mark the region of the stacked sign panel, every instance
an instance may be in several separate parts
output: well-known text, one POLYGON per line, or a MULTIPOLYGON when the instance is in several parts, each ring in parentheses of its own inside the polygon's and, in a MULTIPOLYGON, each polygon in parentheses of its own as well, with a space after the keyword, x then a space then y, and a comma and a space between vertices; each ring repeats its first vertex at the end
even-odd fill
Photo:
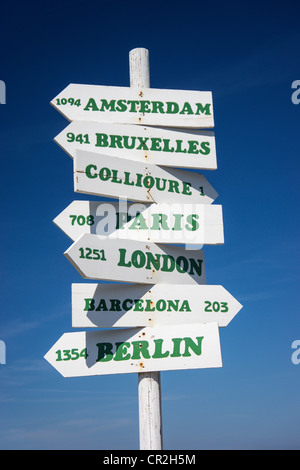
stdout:
POLYGON ((116 199, 111 201, 74 201, 53 220, 74 242, 64 254, 85 279, 112 281, 116 283, 95 284, 85 283, 72 285, 72 327, 82 328, 97 327, 113 329, 64 334, 44 357, 64 376, 79 376, 211 367, 222 367, 222 362, 219 337, 219 328, 227 325, 242 307, 222 286, 207 286, 203 249, 197 249, 197 245, 224 243, 222 207, 213 203, 218 195, 203 175, 189 169, 217 169, 215 138, 211 129, 214 125, 212 94, 208 92, 128 88, 70 84, 50 103, 72 122, 54 139, 74 160, 74 192, 116 199), (182 244, 195 245, 195 249, 186 249, 182 244), (115 327, 127 327, 118 331, 115 327))

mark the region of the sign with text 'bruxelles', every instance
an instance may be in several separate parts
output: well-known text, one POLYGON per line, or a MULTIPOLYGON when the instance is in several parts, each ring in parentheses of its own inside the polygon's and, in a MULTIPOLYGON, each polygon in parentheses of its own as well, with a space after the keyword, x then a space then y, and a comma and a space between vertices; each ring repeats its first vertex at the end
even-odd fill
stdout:
POLYGON ((77 150, 74 159, 74 186, 75 192, 115 198, 125 198, 133 201, 165 203, 185 203, 210 204, 219 196, 204 176, 192 171, 175 169, 168 167, 162 167, 148 163, 136 162, 121 158, 77 150))
POLYGON ((165 245, 129 240, 103 239, 93 234, 84 234, 64 253, 67 258, 84 278, 91 279, 107 280, 151 284, 167 283, 172 284, 206 284, 204 260, 204 254, 202 250, 186 250, 181 247, 173 245, 165 245))
POLYGON ((92 121, 112 123, 137 124, 159 126, 201 128, 214 128, 214 123, 212 99, 212 92, 207 92, 158 89, 148 88, 120 87, 78 84, 70 84, 51 101, 52 105, 70 121, 92 121))
POLYGON ((218 325, 214 323, 206 324, 191 324, 160 326, 126 329, 116 329, 100 331, 64 333, 45 356, 45 359, 65 377, 88 376, 111 374, 186 369, 222 367, 222 363, 218 325))
POLYGON ((103 154, 145 163, 182 168, 207 169, 217 169, 215 139, 212 131, 188 131, 165 129, 157 127, 148 127, 136 125, 129 125, 111 124, 88 121, 73 121, 59 134, 55 137, 54 141, 73 158, 77 150, 84 150, 103 155, 103 154))
POLYGON ((190 204, 156 204, 128 203, 124 201, 116 202, 80 201, 74 201, 60 214, 52 221, 74 241, 85 233, 95 234, 102 238, 137 240, 141 241, 158 243, 201 244, 223 244, 224 240, 222 210, 222 206, 218 205, 190 204))
POLYGON ((181 285, 157 284, 149 286, 138 285, 81 283, 82 284, 72 284, 72 326, 77 328, 96 327, 133 327, 167 325, 190 323, 206 323, 215 322, 221 327, 225 327, 242 308, 241 304, 223 287, 218 285, 181 285))

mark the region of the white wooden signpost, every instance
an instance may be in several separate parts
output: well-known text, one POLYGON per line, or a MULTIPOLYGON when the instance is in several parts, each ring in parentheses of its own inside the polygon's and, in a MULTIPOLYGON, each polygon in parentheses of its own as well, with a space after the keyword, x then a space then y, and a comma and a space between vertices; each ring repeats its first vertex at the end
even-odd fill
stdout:
POLYGON ((165 203, 191 203, 210 204, 217 198, 218 194, 203 175, 191 171, 181 170, 140 162, 131 161, 126 159, 77 150, 74 159, 74 186, 75 192, 115 198, 125 198, 133 201, 165 203))
POLYGON ((209 128, 214 127, 212 96, 211 92, 188 91, 145 88, 121 87, 75 84, 70 84, 51 101, 52 105, 70 121, 92 121, 108 123, 142 124, 144 125, 178 127, 199 128, 209 128))
POLYGON ((174 325, 127 329, 115 329, 103 331, 78 332, 66 333, 58 340, 45 356, 45 359, 65 377, 86 376, 139 372, 146 372, 167 370, 222 367, 218 325, 215 323, 201 324, 192 324, 174 325))
POLYGON ((80 283, 81 284, 72 284, 72 326, 77 328, 102 327, 126 327, 172 325, 191 323, 217 323, 219 327, 226 327, 243 306, 222 286, 214 285, 194 285, 170 284, 140 285, 80 283))
POLYGON ((156 127, 148 127, 139 125, 113 124, 100 123, 91 121, 73 121, 59 134, 55 137, 54 141, 73 158, 78 149, 89 151, 98 154, 103 154, 145 163, 182 168, 207 169, 217 169, 215 139, 212 131, 202 131, 174 130, 156 127))
POLYGON ((73 201, 54 221, 74 242, 64 254, 85 279, 111 281, 115 283, 81 283, 72 285, 72 326, 76 328, 109 328, 113 329, 83 331, 63 334, 45 356, 46 360, 65 377, 129 373, 138 372, 140 449, 161 450, 162 441, 160 371, 169 370, 222 367, 219 333, 219 327, 225 327, 242 308, 241 304, 221 286, 207 285, 203 250, 186 250, 177 244, 199 245, 224 243, 222 206, 212 204, 218 195, 202 174, 181 169, 216 169, 217 165, 214 133, 209 129, 215 126, 211 92, 150 89, 149 52, 141 48, 130 51, 130 87, 70 84, 50 103, 71 122, 54 140, 74 159, 74 192, 119 199, 119 201, 73 201))
POLYGON ((163 283, 176 284, 205 284, 206 282, 203 250, 186 250, 182 247, 140 242, 133 240, 104 239, 92 234, 84 234, 70 246, 68 250, 64 253, 67 258, 84 278, 91 279, 108 280, 149 284, 163 283))
POLYGON ((54 223, 59 227, 74 241, 85 233, 95 234, 102 238, 133 240, 158 243, 220 244, 224 243, 222 211, 222 206, 218 205, 190 204, 150 204, 119 202, 73 201, 58 217, 54 219, 54 223))

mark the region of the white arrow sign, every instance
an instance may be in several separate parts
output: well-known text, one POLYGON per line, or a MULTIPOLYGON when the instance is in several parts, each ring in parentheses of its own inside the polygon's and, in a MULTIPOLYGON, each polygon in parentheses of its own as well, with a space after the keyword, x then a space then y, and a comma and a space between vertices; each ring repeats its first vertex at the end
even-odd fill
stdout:
POLYGON ((218 205, 184 204, 155 204, 127 203, 126 201, 114 202, 80 201, 74 201, 60 214, 54 219, 54 223, 61 229, 74 241, 85 233, 95 234, 102 238, 130 239, 148 242, 161 243, 218 244, 224 243, 222 212, 222 206, 218 205))
POLYGON ((210 131, 184 131, 134 125, 107 124, 103 123, 79 121, 72 121, 54 140, 73 158, 77 150, 84 150, 96 153, 126 158, 130 160, 146 163, 180 168, 217 169, 214 133, 210 131))
POLYGON ((93 284, 86 283, 84 284, 72 284, 72 326, 81 328, 94 327, 125 327, 171 325, 187 323, 205 323, 216 322, 221 327, 226 327, 243 306, 223 287, 218 285, 180 285, 158 284, 150 286, 137 285, 93 284))
POLYGON ((185 369, 190 369, 222 367, 222 361, 218 326, 215 322, 207 324, 197 324, 151 327, 127 329, 117 329, 102 331, 64 333, 45 356, 45 359, 65 377, 86 376, 125 373, 185 369))
POLYGON ((206 128, 214 127, 212 99, 212 92, 207 92, 142 88, 104 86, 94 85, 70 84, 52 100, 51 104, 69 120, 94 121, 100 122, 168 126, 173 127, 206 128))
POLYGON ((84 278, 93 279, 109 280, 148 284, 202 284, 206 284, 204 261, 204 255, 202 250, 186 250, 181 247, 169 245, 158 245, 151 243, 146 243, 130 240, 103 239, 93 234, 84 234, 64 253, 67 258, 84 278))
POLYGON ((131 161, 126 159, 77 150, 74 159, 74 186, 75 192, 117 198, 126 198, 133 201, 165 203, 191 203, 210 204, 219 196, 204 176, 193 171, 181 170, 144 163, 131 161))

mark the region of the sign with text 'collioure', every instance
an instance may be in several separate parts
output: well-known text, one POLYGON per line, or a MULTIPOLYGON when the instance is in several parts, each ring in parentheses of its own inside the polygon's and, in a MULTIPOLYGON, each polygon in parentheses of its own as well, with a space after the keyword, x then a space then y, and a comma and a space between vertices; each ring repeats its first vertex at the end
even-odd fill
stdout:
POLYGON ((77 150, 74 159, 74 186, 75 192, 115 198, 125 198, 133 201, 165 203, 185 203, 210 204, 219 196, 204 176, 193 171, 181 170, 140 162, 136 162, 121 158, 77 150))
POLYGON ((59 134, 55 137, 54 141, 73 158, 77 150, 84 150, 103 155, 103 154, 140 162, 171 167, 202 169, 217 169, 215 142, 213 131, 191 131, 173 130, 156 127, 148 127, 136 125, 128 125, 110 124, 87 121, 73 121, 59 134))
POLYGON ((190 204, 148 204, 120 202, 74 201, 65 210, 54 219, 54 223, 74 241, 85 233, 95 234, 102 238, 124 239, 158 243, 223 244, 224 240, 222 212, 222 206, 218 205, 190 204))
POLYGON ((96 327, 130 327, 168 325, 191 323, 206 323, 215 322, 221 327, 225 327, 239 311, 243 307, 224 287, 216 285, 181 285, 157 284, 149 286, 139 285, 125 285, 84 283, 86 284, 72 284, 72 326, 77 328, 96 327))
POLYGON ((64 253, 67 258, 84 278, 91 279, 107 280, 149 284, 167 283, 172 284, 206 284, 203 250, 185 250, 184 248, 172 245, 165 245, 129 240, 103 239, 93 234, 84 234, 64 253))
POLYGON ((126 329, 117 329, 102 331, 64 333, 45 356, 45 359, 65 377, 86 376, 125 373, 186 369, 222 367, 222 363, 218 325, 214 323, 206 324, 192 324, 126 329))
POLYGON ((206 92, 146 88, 120 87, 78 84, 70 84, 51 101, 52 105, 70 121, 93 121, 111 123, 138 124, 160 126, 198 128, 214 128, 214 123, 212 99, 212 92, 206 92))

